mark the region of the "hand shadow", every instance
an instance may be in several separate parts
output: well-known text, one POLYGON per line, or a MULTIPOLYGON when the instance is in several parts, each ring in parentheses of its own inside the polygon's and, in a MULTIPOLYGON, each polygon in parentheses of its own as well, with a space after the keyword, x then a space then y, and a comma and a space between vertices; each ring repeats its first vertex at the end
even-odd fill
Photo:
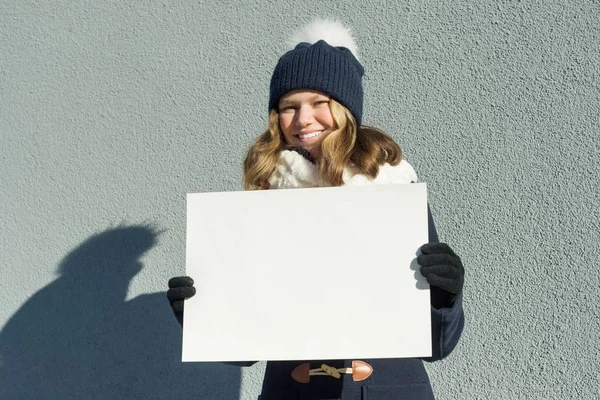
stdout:
MULTIPOLYGON (((410 265, 410 269, 414 271, 414 276, 416 281, 415 284, 416 288, 421 290, 425 290, 431 288, 426 280, 426 278, 420 273, 420 269, 421 267, 419 263, 418 265, 417 258, 415 258, 411 261, 410 265)), ((419 250, 416 254, 417 256, 421 254, 419 250)))
POLYGON ((0 334, 0 399, 145 399, 190 398, 234 399, 239 397, 240 368, 219 363, 181 363, 181 329, 171 312, 165 292, 144 294, 125 302, 130 281, 143 267, 140 257, 155 245, 160 233, 151 225, 119 226, 93 235, 65 256, 58 269, 59 277, 29 298, 7 323, 0 334))

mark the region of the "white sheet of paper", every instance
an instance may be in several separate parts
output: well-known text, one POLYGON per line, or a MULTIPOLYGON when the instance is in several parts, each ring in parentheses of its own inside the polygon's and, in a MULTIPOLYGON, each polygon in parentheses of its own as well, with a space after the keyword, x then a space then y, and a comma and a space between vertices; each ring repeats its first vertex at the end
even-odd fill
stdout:
POLYGON ((426 184, 409 184, 187 194, 187 228, 186 273, 194 279, 197 294, 185 302, 182 361, 316 360, 330 359, 417 357, 431 355, 431 329, 429 288, 417 269, 416 254, 419 247, 428 241, 426 184))

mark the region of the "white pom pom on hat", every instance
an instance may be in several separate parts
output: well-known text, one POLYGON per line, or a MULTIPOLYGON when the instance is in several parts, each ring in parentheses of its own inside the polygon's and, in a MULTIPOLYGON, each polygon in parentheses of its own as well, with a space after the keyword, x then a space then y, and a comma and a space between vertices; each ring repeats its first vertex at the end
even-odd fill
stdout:
POLYGON ((319 18, 306 25, 296 32, 286 43, 288 50, 294 49, 297 44, 304 42, 313 44, 322 39, 331 46, 338 47, 344 47, 350 50, 356 59, 359 60, 358 53, 358 47, 355 39, 352 34, 351 30, 343 25, 340 21, 328 19, 319 18))

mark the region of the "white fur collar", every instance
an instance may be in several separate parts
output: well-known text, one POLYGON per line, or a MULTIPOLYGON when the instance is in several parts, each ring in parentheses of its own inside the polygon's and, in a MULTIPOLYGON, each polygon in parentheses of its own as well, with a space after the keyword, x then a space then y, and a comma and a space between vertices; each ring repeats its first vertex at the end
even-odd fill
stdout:
MULTIPOLYGON (((282 152, 276 168, 269 181, 271 189, 301 188, 318 187, 328 186, 321 177, 316 166, 295 151, 285 150, 282 152)), ((345 168, 343 175, 344 185, 361 185, 417 182, 417 176, 412 166, 407 161, 403 160, 396 167, 386 163, 380 167, 377 177, 374 179, 359 173, 350 167, 345 168)))

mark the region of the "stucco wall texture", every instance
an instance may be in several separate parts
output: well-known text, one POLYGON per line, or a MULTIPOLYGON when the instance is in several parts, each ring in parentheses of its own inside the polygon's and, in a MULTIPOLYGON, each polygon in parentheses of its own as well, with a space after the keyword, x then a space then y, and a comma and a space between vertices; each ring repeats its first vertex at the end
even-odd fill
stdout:
POLYGON ((315 16, 335 17, 354 28, 365 70, 365 124, 378 126, 393 135, 429 189, 430 201, 442 240, 452 244, 466 267, 465 306, 467 325, 460 345, 447 360, 426 365, 438 399, 600 399, 597 374, 600 370, 598 298, 600 254, 599 219, 600 3, 592 0, 478 1, 196 1, 128 2, 62 1, 40 2, 3 0, 0 4, 0 300, 0 399, 139 398, 256 399, 265 364, 243 369, 217 364, 184 364, 180 363, 181 330, 170 313, 165 294, 167 279, 185 272, 185 195, 189 192, 241 190, 241 162, 251 141, 266 128, 268 81, 288 35, 315 16))

